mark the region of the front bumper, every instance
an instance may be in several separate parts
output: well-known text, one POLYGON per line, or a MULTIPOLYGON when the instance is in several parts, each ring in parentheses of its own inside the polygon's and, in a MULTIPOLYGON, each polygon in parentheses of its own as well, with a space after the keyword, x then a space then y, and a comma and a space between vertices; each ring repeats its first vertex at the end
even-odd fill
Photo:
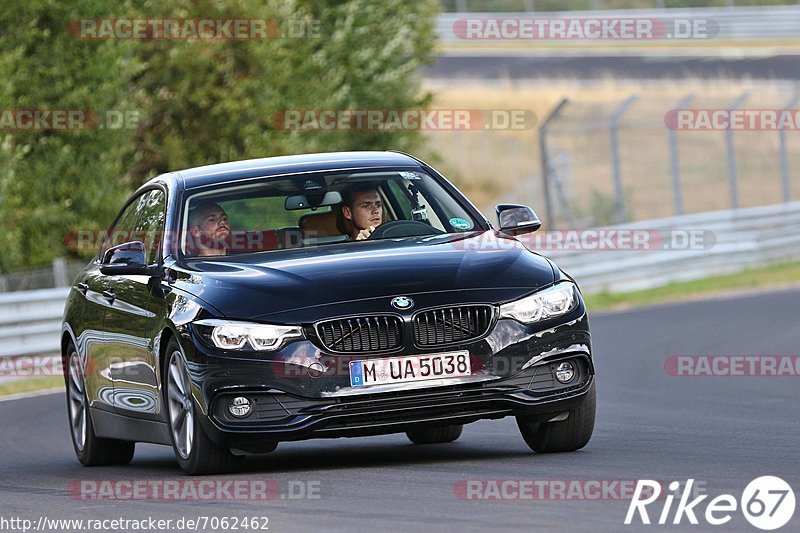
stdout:
POLYGON ((228 399, 241 394, 225 393, 219 395, 210 417, 204 419, 207 434, 219 445, 257 452, 259 443, 316 438, 349 437, 401 432, 418 426, 435 425, 466 424, 482 419, 495 419, 507 416, 525 416, 544 422, 578 406, 594 384, 594 377, 586 374, 580 383, 556 392, 544 393, 531 390, 531 386, 542 385, 543 375, 534 375, 533 371, 528 371, 518 377, 494 383, 475 386, 455 386, 323 400, 298 398, 281 393, 247 395, 258 405, 250 422, 234 421, 226 409, 228 399))
POLYGON ((350 387, 346 358, 325 353, 309 341, 295 342, 265 360, 263 356, 234 358, 214 352, 187 333, 193 347, 187 354, 187 365, 196 387, 198 405, 204 414, 200 419, 207 434, 218 445, 255 452, 270 442, 325 437, 361 436, 400 432, 423 425, 465 424, 482 419, 521 415, 547 421, 579 405, 594 383, 594 376, 588 320, 582 306, 556 322, 525 326, 513 320, 499 320, 489 335, 481 340, 446 349, 469 351, 473 372, 471 378, 456 378, 439 382, 418 382, 357 389, 350 387), (573 361, 579 370, 571 382, 562 385, 554 377, 555 364, 565 360, 573 361), (254 409, 246 418, 235 418, 228 410, 229 403, 235 396, 244 396, 251 400, 254 409))

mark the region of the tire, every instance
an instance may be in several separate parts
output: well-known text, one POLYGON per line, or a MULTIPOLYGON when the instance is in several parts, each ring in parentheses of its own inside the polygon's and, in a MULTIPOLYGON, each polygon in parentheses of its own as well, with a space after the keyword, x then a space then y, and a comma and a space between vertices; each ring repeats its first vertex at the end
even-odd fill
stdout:
POLYGON ((449 425, 447 426, 421 428, 407 431, 406 434, 410 441, 415 444, 436 444, 452 442, 459 438, 463 430, 463 425, 449 425))
POLYGON ((98 438, 95 433, 85 387, 84 367, 72 341, 67 347, 65 371, 65 379, 68 421, 74 450, 79 461, 85 466, 95 466, 124 465, 130 463, 135 453, 135 442, 115 439, 98 438))
POLYGON ((596 388, 593 383, 582 404, 569 411, 568 418, 562 421, 543 423, 530 422, 521 416, 517 417, 518 426, 525 441, 532 450, 538 453, 551 453, 576 451, 587 445, 594 431, 596 408, 596 388))
POLYGON ((198 415, 184 356, 176 339, 171 337, 166 349, 167 361, 163 381, 164 400, 167 411, 170 437, 177 460, 182 470, 190 475, 218 474, 238 470, 244 463, 244 457, 234 456, 228 449, 217 446, 208 437, 201 426, 198 419, 202 414, 198 415))

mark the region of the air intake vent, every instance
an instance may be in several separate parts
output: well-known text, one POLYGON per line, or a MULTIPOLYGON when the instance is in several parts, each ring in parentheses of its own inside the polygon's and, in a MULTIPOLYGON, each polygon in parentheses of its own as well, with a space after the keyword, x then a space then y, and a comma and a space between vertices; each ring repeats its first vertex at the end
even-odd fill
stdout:
POLYGON ((487 333, 492 323, 494 311, 492 307, 487 305, 474 305, 443 308, 420 312, 413 318, 413 326, 415 342, 419 346, 431 346, 444 345, 479 338, 487 333))
POLYGON ((375 316, 359 317, 331 320, 318 323, 316 327, 319 338, 327 350, 343 353, 370 353, 393 350, 399 348, 402 342, 401 318, 391 315, 375 316))

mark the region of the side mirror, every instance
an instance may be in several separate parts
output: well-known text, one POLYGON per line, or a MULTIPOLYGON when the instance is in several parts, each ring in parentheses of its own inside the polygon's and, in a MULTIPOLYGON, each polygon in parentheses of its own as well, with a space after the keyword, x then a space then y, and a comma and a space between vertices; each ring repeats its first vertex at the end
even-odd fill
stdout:
POLYGON ((528 233, 534 232, 540 228, 542 224, 535 212, 529 207, 520 205, 508 204, 498 204, 496 208, 500 231, 513 235, 528 233))
POLYGON ((144 243, 140 241, 132 241, 112 247, 105 251, 101 264, 100 269, 103 274, 110 275, 155 275, 156 267, 149 267, 146 263, 146 252, 144 243))

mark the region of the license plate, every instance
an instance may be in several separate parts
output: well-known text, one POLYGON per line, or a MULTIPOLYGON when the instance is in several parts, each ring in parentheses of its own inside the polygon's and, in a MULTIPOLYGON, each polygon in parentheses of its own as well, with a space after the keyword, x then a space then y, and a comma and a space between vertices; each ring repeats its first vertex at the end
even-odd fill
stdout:
POLYGON ((445 353, 352 361, 349 364, 351 387, 363 387, 375 385, 398 383, 467 376, 471 375, 470 357, 467 351, 445 353))

